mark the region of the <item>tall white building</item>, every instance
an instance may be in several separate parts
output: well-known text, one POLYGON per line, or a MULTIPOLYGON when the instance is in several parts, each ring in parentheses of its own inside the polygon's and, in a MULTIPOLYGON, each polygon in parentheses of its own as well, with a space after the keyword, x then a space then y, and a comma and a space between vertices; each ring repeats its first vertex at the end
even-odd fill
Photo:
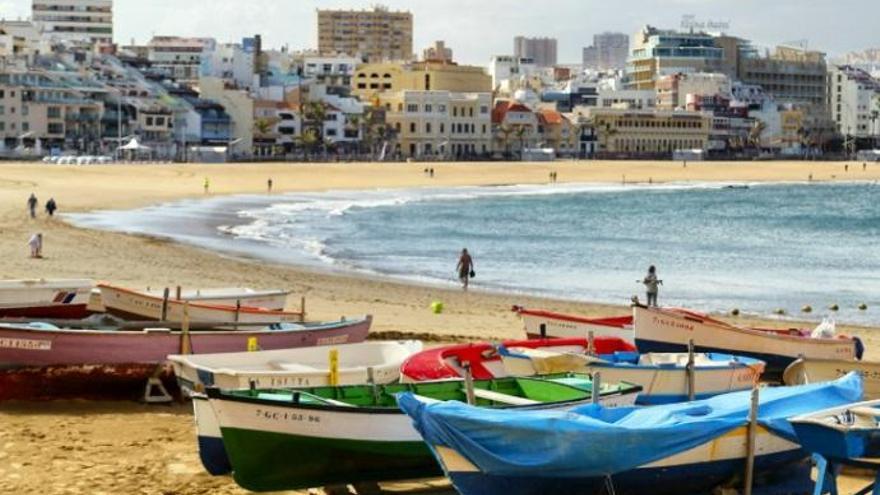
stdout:
POLYGON ((880 95, 880 80, 874 79, 864 70, 847 65, 833 66, 829 69, 828 94, 828 105, 831 111, 832 118, 840 134, 861 138, 880 135, 880 107, 878 107, 878 95, 880 95))
POLYGON ((518 58, 529 58, 533 60, 538 67, 551 67, 557 65, 557 40, 553 38, 530 38, 522 36, 517 36, 514 40, 514 56, 518 58))
POLYGON ((45 35, 59 40, 86 41, 93 43, 113 43, 113 0, 33 0, 32 5, 32 21, 39 25, 45 35))
POLYGON ((629 36, 622 33, 605 32, 600 34, 594 35, 592 46, 583 48, 583 64, 585 68, 600 70, 622 70, 625 68, 627 59, 629 52, 629 36))

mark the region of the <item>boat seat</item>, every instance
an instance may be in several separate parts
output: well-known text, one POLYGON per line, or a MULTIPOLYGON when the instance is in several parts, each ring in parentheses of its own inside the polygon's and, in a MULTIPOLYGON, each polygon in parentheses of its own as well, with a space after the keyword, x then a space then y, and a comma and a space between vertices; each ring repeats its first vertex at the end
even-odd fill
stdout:
POLYGON ((520 406, 540 404, 541 402, 529 399, 483 389, 474 389, 474 395, 479 398, 505 404, 520 406))

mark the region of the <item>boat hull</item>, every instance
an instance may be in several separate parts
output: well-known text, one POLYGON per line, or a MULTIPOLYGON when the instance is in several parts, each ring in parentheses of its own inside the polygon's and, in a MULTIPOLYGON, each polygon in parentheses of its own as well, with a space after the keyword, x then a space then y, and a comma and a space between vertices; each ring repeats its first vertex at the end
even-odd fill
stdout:
POLYGON ((664 353, 687 352, 688 342, 693 340, 696 352, 716 352, 749 356, 766 362, 766 373, 778 377, 786 367, 801 356, 820 358, 855 360, 855 342, 848 339, 816 339, 735 327, 694 314, 633 306, 636 345, 641 353, 654 352, 664 353))
POLYGON ((85 318, 89 313, 87 307, 94 282, 90 280, 22 280, 18 281, 0 281, 0 318, 43 318, 76 319, 85 318))
MULTIPOLYGON (((3 399, 27 399, 44 397, 79 396, 74 392, 83 387, 72 387, 71 384, 79 384, 77 377, 89 376, 80 382, 84 385, 100 380, 111 381, 119 379, 122 384, 139 383, 138 387, 142 392, 144 382, 170 354, 179 353, 185 340, 181 331, 148 331, 47 330, 0 325, 0 380, 11 385, 0 394, 3 399)), ((368 317, 309 330, 211 331, 188 333, 191 353, 211 353, 245 351, 254 344, 263 349, 280 349, 363 341, 366 337, 372 320, 368 317)), ((91 385, 92 393, 100 393, 101 389, 91 385)))
POLYGON ((229 324, 242 323, 264 323, 299 322, 303 321, 303 313, 277 311, 251 307, 242 307, 237 309, 233 306, 220 305, 201 302, 190 302, 170 299, 166 302, 161 297, 108 285, 99 285, 101 293, 101 301, 107 313, 125 319, 139 321, 163 321, 180 322, 184 320, 184 312, 188 311, 189 321, 229 324))
MULTIPOLYGON (((220 426, 224 446, 230 461, 235 481, 244 488, 253 491, 279 491, 358 482, 415 479, 441 475, 442 471, 409 418, 401 410, 387 409, 378 411, 342 407, 328 408, 300 407, 294 405, 276 406, 210 398, 210 404, 220 426)), ((586 404, 588 400, 527 406, 520 409, 546 409, 565 410, 586 404)), ((601 398, 606 407, 629 405, 635 401, 635 393, 601 398)))
MULTIPOLYGON (((745 428, 739 428, 719 438, 678 454, 610 477, 559 478, 553 477, 509 477, 486 474, 455 451, 445 447, 435 446, 433 450, 458 492, 464 495, 534 495, 549 493, 566 494, 603 493, 609 480, 613 485, 614 493, 623 494, 664 493, 702 493, 735 477, 742 472, 745 459, 745 428)), ((766 430, 760 428, 756 438, 757 445, 756 474, 769 473, 783 466, 803 460, 807 455, 798 445, 775 436, 766 430)))
POLYGON ((799 359, 785 369, 783 380, 786 385, 797 385, 835 380, 844 376, 850 372, 855 371, 859 372, 863 377, 865 399, 870 400, 880 399, 880 362, 813 359, 799 359))
MULTIPOLYGON (((592 374, 600 372, 602 381, 608 383, 628 382, 643 387, 636 402, 640 405, 655 405, 689 401, 687 368, 683 366, 647 366, 613 363, 592 363, 575 356, 575 360, 568 363, 579 365, 575 367, 563 366, 569 369, 537 370, 529 357, 514 352, 503 357, 505 368, 511 376, 530 376, 544 372, 571 372, 592 374)), ((699 400, 731 392, 751 389, 763 372, 763 363, 748 364, 738 363, 732 366, 696 367, 694 372, 695 392, 695 399, 699 400)))
POLYGON ((586 338, 591 331, 595 337, 617 337, 631 343, 634 341, 632 327, 632 317, 627 316, 623 317, 594 319, 539 310, 530 310, 519 308, 517 312, 522 320, 525 331, 529 338, 586 338))
POLYGON ((94 400, 135 400, 143 397, 147 378, 155 377, 160 379, 168 392, 173 395, 178 395, 179 390, 170 367, 156 364, 130 363, 126 364, 38 366, 23 367, 12 369, 0 369, 0 401, 13 400, 23 400, 38 401, 76 398, 94 400))

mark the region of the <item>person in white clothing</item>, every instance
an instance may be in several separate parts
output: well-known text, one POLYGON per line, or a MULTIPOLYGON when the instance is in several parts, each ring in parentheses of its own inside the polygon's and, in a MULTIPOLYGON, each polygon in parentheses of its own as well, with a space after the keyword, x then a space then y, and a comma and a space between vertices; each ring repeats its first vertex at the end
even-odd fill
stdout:
POLYGON ((31 258, 42 258, 42 246, 43 240, 42 233, 36 233, 31 236, 28 242, 30 249, 30 254, 31 258))

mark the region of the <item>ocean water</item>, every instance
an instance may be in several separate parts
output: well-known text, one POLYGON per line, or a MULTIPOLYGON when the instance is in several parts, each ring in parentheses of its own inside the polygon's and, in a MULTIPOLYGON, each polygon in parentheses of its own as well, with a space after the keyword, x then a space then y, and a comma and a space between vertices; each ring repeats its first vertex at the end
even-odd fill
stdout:
POLYGON ((347 191, 189 200, 132 211, 108 211, 68 216, 83 226, 157 235, 237 255, 298 264, 312 264, 336 270, 353 270, 421 281, 454 285, 457 256, 466 246, 474 257, 477 275, 475 287, 573 299, 624 304, 635 294, 645 299, 640 281, 649 265, 656 265, 662 281, 660 303, 708 311, 728 311, 735 307, 746 313, 769 315, 778 307, 799 318, 819 319, 827 315, 846 323, 880 324, 880 186, 872 184, 750 184, 747 188, 725 184, 611 185, 573 185, 516 186, 347 191), (815 312, 802 316, 800 308, 809 303, 815 312), (833 303, 842 308, 836 313, 826 309, 833 303), (870 306, 866 312, 856 309, 861 302, 870 306))

